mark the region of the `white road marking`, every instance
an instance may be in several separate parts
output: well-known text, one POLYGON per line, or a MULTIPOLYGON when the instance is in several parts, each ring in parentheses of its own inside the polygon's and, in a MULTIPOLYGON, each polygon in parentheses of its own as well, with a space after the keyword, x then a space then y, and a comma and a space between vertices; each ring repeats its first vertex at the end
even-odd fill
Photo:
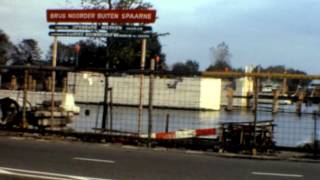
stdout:
POLYGON ((127 145, 123 145, 122 148, 132 150, 137 150, 138 148, 139 147, 127 145))
POLYGON ((24 140, 26 138, 20 137, 9 137, 9 139, 14 140, 24 140))
MULTIPOLYGON (((26 177, 39 179, 54 180, 61 180, 62 177, 51 177, 43 175, 34 175, 30 174, 16 173, 10 173, 9 175, 13 176, 17 176, 26 178, 26 177)), ((64 179, 66 180, 66 178, 62 178, 64 179)), ((71 180, 70 177, 69 180, 71 180)), ((79 178, 78 180, 80 180, 79 178)))
POLYGON ((10 172, 2 169, 0 169, 0 174, 12 174, 10 172))
POLYGON ((200 151, 187 150, 186 153, 187 154, 204 154, 204 152, 200 151))
POLYGON ((10 168, 0 167, 0 174, 23 177, 28 177, 40 179, 55 180, 62 180, 60 179, 69 180, 110 180, 112 179, 107 179, 88 177, 77 176, 62 174, 54 173, 37 171, 27 170, 10 168))
POLYGON ((101 146, 106 147, 110 147, 110 144, 104 144, 101 146))
POLYGON ((253 175, 268 176, 274 176, 285 177, 298 178, 302 178, 305 176, 298 174, 291 174, 275 173, 259 172, 252 172, 253 175))
POLYGON ((84 158, 80 157, 76 157, 72 159, 75 159, 73 160, 87 161, 95 162, 106 163, 112 163, 110 164, 115 163, 115 161, 109 160, 98 159, 84 158))

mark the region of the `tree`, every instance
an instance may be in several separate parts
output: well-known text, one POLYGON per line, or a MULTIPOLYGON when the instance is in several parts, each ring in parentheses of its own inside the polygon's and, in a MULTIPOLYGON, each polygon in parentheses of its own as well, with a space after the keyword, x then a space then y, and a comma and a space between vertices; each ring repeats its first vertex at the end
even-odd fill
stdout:
POLYGON ((75 50, 75 44, 64 44, 61 42, 59 42, 58 45, 57 62, 58 65, 61 66, 73 66, 77 63, 75 62, 77 59, 77 54, 75 50))
POLYGON ((101 44, 97 44, 97 43, 89 39, 90 40, 79 41, 78 44, 80 45, 79 60, 79 67, 82 68, 100 68, 105 67, 106 51, 106 46, 101 44))
POLYGON ((172 67, 172 72, 180 74, 194 74, 198 72, 199 70, 199 63, 197 61, 193 60, 188 60, 184 63, 180 62, 175 63, 172 67))
POLYGON ((16 48, 11 41, 10 41, 8 36, 1 30, 0 31, 0 64, 2 65, 6 64, 11 60, 12 60, 14 52, 15 52, 16 48))
POLYGON ((16 49, 15 57, 15 61, 14 64, 19 64, 32 63, 33 61, 37 61, 41 60, 41 50, 38 45, 38 43, 36 40, 32 39, 23 39, 18 45, 16 49))
MULTIPOLYGON (((11 60, 11 64, 14 65, 36 64, 45 63, 44 61, 40 61, 41 59, 41 50, 38 45, 37 41, 33 39, 23 39, 18 45, 13 47, 13 51, 11 60)), ((24 70, 20 69, 16 70, 12 69, 8 69, 6 80, 6 81, 10 81, 11 75, 15 75, 17 79, 17 81, 21 83, 22 84, 24 80, 24 70)), ((29 75, 33 76, 32 77, 40 82, 44 81, 45 74, 48 73, 44 71, 34 70, 33 71, 29 71, 29 75)))
POLYGON ((217 47, 212 49, 213 57, 213 65, 209 66, 207 70, 210 71, 220 71, 231 70, 232 68, 231 64, 230 63, 231 54, 229 50, 229 46, 224 42, 221 42, 221 43, 217 45, 217 47))
POLYGON ((199 71, 199 63, 197 61, 193 60, 188 60, 185 64, 190 73, 195 73, 199 71))
MULTIPOLYGON (((312 81, 310 80, 288 79, 288 90, 291 91, 295 91, 297 89, 297 85, 302 85, 300 86, 305 87, 312 81)), ((291 68, 288 68, 287 71, 287 73, 298 74, 307 75, 307 73, 303 71, 291 68)))
MULTIPOLYGON (((77 63, 75 63, 77 56, 75 49, 75 44, 65 44, 59 41, 58 42, 57 59, 57 65, 62 66, 73 66, 77 63)), ((53 44, 51 44, 48 52, 47 53, 46 58, 48 62, 51 62, 52 60, 52 56, 53 44)))
MULTIPOLYGON (((283 65, 275 65, 273 66, 269 66, 265 68, 261 68, 261 72, 272 73, 283 73, 294 74, 298 74, 307 75, 307 73, 303 71, 294 69, 292 68, 288 68, 283 65)), ((307 80, 291 79, 289 79, 287 80, 288 90, 290 91, 294 91, 296 90, 298 85, 302 86, 306 86, 311 81, 307 80)), ((278 80, 279 83, 282 80, 278 80)))
POLYGON ((182 73, 186 70, 185 65, 183 62, 178 62, 174 64, 173 64, 172 68, 172 72, 177 73, 182 73))
POLYGON ((150 3, 144 2, 141 0, 81 0, 81 6, 87 9, 124 9, 140 9, 151 8, 152 6, 150 3))

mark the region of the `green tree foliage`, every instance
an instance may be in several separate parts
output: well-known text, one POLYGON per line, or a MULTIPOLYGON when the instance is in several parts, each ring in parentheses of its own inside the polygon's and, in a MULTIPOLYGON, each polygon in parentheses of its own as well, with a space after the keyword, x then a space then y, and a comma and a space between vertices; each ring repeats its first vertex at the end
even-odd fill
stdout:
POLYGON ((38 45, 38 43, 36 40, 32 39, 23 39, 18 45, 15 52, 14 64, 22 64, 20 65, 27 63, 31 64, 35 61, 37 61, 41 60, 41 50, 38 45))
MULTIPOLYGON (((110 68, 119 70, 136 69, 140 69, 141 51, 142 40, 126 39, 109 39, 111 42, 107 48, 107 59, 109 60, 110 68)), ((145 66, 146 68, 150 67, 150 60, 158 55, 160 58, 160 60, 157 64, 158 69, 165 69, 166 67, 165 59, 166 55, 162 53, 162 47, 158 39, 159 38, 152 38, 147 41, 146 65, 145 66)))
POLYGON ((86 40, 82 41, 79 41, 78 44, 80 45, 79 60, 79 67, 82 68, 88 68, 86 67, 93 68, 102 68, 106 66, 105 60, 106 58, 106 46, 104 45, 99 44, 91 40, 86 40))
POLYGON ((175 63, 172 67, 172 72, 176 73, 180 74, 178 73, 185 74, 194 74, 198 72, 199 70, 199 63, 197 61, 193 60, 188 60, 184 63, 180 62, 175 63))
MULTIPOLYGON (((78 67, 82 68, 101 68, 105 67, 106 51, 106 46, 104 45, 99 44, 94 41, 90 39, 86 39, 88 40, 81 40, 75 43, 69 44, 65 44, 61 42, 58 42, 57 60, 57 64, 60 66, 72 66, 72 67, 78 64, 78 67), (81 47, 78 53, 75 48, 77 44, 81 47)), ((52 50, 53 46, 51 43, 50 48, 50 49, 47 55, 47 59, 48 61, 52 61, 52 50)))
MULTIPOLYGON (((162 54, 162 46, 160 42, 157 34, 155 32, 155 37, 152 38, 148 40, 147 53, 146 59, 151 59, 156 57, 158 56, 159 58, 157 64, 156 63, 157 70, 167 70, 168 68, 166 62, 166 56, 163 52, 162 54)), ((151 64, 150 63, 150 61, 147 61, 147 65, 151 64)), ((139 56, 140 57, 141 57, 140 53, 139 56)), ((151 67, 149 66, 148 66, 146 67, 151 67)), ((141 44, 140 42, 139 44, 141 44)))
MULTIPOLYGON (((109 67, 117 70, 140 69, 141 49, 141 40, 137 39, 113 38, 108 38, 104 39, 100 39, 100 42, 94 41, 81 41, 81 49, 79 57, 79 65, 83 67, 105 67, 107 63, 109 67), (103 43, 101 46, 101 42, 103 43)), ((150 3, 144 2, 141 0, 82 0, 81 3, 83 8, 88 9, 93 9, 91 8, 100 9, 145 9, 153 7, 150 3)), ((156 32, 153 37, 147 41, 147 46, 146 63, 145 67, 149 67, 150 61, 154 57, 159 56, 160 60, 157 64, 157 69, 166 69, 166 57, 164 53, 162 53, 162 47, 156 32)))
MULTIPOLYGON (((10 65, 23 65, 27 63, 31 64, 35 64, 35 61, 40 62, 41 56, 41 51, 36 40, 32 39, 26 39, 22 40, 19 44, 15 45, 10 41, 8 36, 1 30, 0 31, 0 64, 5 65, 3 64, 10 65)), ((23 70, 17 70, 7 69, 5 70, 1 70, 5 73, 2 74, 2 79, 5 83, 10 81, 12 75, 16 76, 17 80, 21 83, 23 82, 24 72, 23 70)), ((34 71, 30 72, 29 72, 35 79, 40 80, 44 77, 42 73, 34 71)))
MULTIPOLYGON (((45 62, 41 60, 41 50, 38 45, 37 41, 33 39, 23 39, 15 48, 15 50, 13 54, 13 60, 12 64, 15 65, 23 65, 28 64, 33 65, 40 64, 44 64, 45 62)), ((29 76, 30 75, 39 82, 43 82, 44 81, 47 74, 50 74, 47 72, 34 70, 29 72, 29 76)), ((8 73, 16 76, 18 81, 22 84, 23 84, 24 78, 24 70, 9 70, 9 72, 8 73)))
POLYGON ((232 67, 230 62, 231 54, 229 48, 229 47, 225 42, 221 42, 221 43, 217 45, 218 46, 212 49, 213 65, 210 66, 206 69, 209 71, 225 71, 226 69, 231 70, 232 70, 232 67))
MULTIPOLYGON (((60 66, 74 66, 76 58, 76 53, 74 49, 74 44, 64 44, 63 42, 59 41, 58 40, 57 61, 57 65, 60 66)), ((47 53, 46 58, 48 62, 52 62, 52 56, 53 44, 51 44, 48 52, 47 53)))
MULTIPOLYGON (((294 74, 298 74, 307 75, 307 73, 303 71, 291 68, 286 68, 285 66, 281 65, 276 65, 274 66, 269 66, 265 68, 260 68, 261 73, 262 72, 269 73, 283 73, 294 74)), ((289 79, 287 81, 288 86, 288 90, 290 91, 294 91, 296 90, 298 85, 302 86, 306 86, 311 81, 307 80, 289 79)), ((280 81, 282 80, 277 80, 280 81)))
POLYGON ((6 33, 1 30, 0 31, 0 64, 2 65, 7 64, 8 61, 12 60, 14 52, 15 52, 16 48, 12 42, 10 40, 6 33))
MULTIPOLYGON (((105 59, 109 59, 109 67, 116 70, 120 70, 137 69, 140 67, 141 49, 141 41, 137 40, 133 40, 129 41, 125 39, 119 39, 112 44, 113 48, 109 48, 104 44, 98 42, 90 39, 79 41, 73 44, 64 44, 61 42, 58 43, 57 64, 61 66, 73 66, 76 64, 76 60, 78 60, 78 67, 82 69, 89 68, 102 68, 106 67, 105 59), (76 53, 75 48, 76 43, 80 45, 80 49, 79 53, 76 53), (118 52, 118 48, 122 48, 122 50, 118 52)), ((158 55, 158 52, 162 50, 159 41, 149 40, 148 42, 149 46, 147 46, 147 59, 151 59, 158 55)), ((160 56, 159 62, 157 62, 157 69, 166 69, 165 60, 165 55, 161 53, 160 56)), ((50 61, 52 60, 52 44, 50 50, 47 55, 47 60, 50 61)), ((146 61, 146 67, 149 67, 150 61, 146 61)))

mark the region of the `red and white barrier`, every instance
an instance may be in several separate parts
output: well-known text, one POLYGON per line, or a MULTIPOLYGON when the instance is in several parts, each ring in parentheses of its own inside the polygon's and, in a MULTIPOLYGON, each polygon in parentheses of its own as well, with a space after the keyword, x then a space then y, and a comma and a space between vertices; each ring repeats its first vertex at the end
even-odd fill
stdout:
MULTIPOLYGON (((151 136, 152 139, 161 140, 179 139, 183 139, 199 137, 204 137, 202 136, 213 138, 217 138, 217 130, 214 128, 208 128, 210 129, 205 129, 187 130, 181 130, 170 132, 166 132, 152 133, 151 136)), ((139 136, 142 138, 148 138, 148 136, 147 134, 143 134, 139 136)))

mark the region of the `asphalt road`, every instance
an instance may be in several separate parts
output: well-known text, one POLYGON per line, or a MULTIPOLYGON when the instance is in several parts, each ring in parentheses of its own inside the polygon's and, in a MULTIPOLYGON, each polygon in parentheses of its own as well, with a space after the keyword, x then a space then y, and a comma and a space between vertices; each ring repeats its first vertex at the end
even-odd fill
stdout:
POLYGON ((19 138, 0 137, 0 179, 20 180, 39 179, 77 179, 81 180, 99 178, 102 179, 135 180, 154 180, 191 179, 230 180, 268 180, 266 179, 278 180, 283 179, 320 180, 320 164, 314 163, 308 163, 281 161, 252 160, 219 158, 212 155, 187 153, 180 151, 171 150, 167 151, 157 151, 154 149, 137 149, 130 147, 115 145, 95 144, 54 141, 41 141, 19 138))

